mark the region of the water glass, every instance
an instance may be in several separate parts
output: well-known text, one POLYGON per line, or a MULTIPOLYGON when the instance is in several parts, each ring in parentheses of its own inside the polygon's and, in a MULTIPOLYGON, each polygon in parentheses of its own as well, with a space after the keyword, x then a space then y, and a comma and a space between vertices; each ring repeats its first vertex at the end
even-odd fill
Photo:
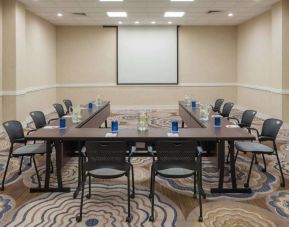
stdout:
POLYGON ((62 129, 66 128, 66 119, 64 118, 60 118, 59 123, 59 128, 62 129))
POLYGON ((113 120, 111 123, 111 131, 114 132, 118 132, 118 121, 117 120, 113 120))
POLYGON ((178 132, 178 121, 172 121, 172 132, 174 133, 178 132))
POLYGON ((215 115, 214 118, 214 127, 218 127, 217 128, 221 127, 221 122, 222 116, 218 115, 215 115))
POLYGON ((91 101, 88 105, 89 110, 92 110, 93 108, 93 103, 91 101))
POLYGON ((196 108, 197 104, 195 100, 194 100, 191 102, 192 108, 196 108))

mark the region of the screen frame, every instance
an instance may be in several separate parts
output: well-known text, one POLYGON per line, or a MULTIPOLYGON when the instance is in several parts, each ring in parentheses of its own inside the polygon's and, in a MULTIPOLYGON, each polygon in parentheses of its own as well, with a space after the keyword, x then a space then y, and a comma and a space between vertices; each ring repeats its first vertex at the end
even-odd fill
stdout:
POLYGON ((116 26, 116 62, 116 81, 117 85, 132 85, 130 86, 139 85, 174 85, 178 85, 179 83, 179 28, 180 26, 178 25, 176 26, 177 30, 176 34, 177 36, 177 44, 176 42, 177 48, 177 82, 175 83, 123 83, 119 82, 119 47, 118 30, 119 26, 116 26))

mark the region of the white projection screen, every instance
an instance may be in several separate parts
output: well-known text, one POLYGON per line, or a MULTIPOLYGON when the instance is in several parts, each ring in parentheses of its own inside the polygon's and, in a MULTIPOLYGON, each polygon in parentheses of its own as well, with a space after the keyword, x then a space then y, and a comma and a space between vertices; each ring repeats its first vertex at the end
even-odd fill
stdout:
POLYGON ((117 84, 123 84, 178 84, 178 28, 175 26, 120 26, 118 29, 118 69, 117 84))

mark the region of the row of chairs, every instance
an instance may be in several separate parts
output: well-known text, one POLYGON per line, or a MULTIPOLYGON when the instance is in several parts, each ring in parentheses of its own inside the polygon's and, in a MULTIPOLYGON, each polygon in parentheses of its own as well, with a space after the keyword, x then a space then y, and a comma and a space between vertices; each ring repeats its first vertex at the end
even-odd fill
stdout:
MULTIPOLYGON (((247 181, 244 186, 249 188, 249 184, 253 165, 255 159, 255 163, 258 164, 257 155, 261 155, 262 156, 264 168, 261 170, 266 173, 266 162, 265 155, 275 155, 277 160, 281 176, 281 187, 285 187, 285 182, 281 164, 276 143, 276 139, 283 122, 282 120, 272 118, 264 120, 260 134, 257 129, 252 127, 252 123, 258 111, 252 110, 246 110, 244 111, 240 120, 238 118, 229 116, 231 111, 229 107, 233 103, 229 103, 230 105, 225 104, 221 113, 221 109, 224 99, 217 99, 214 106, 212 107, 213 111, 220 113, 223 117, 227 117, 230 121, 231 120, 235 121, 239 127, 248 130, 249 133, 255 132, 257 135, 257 142, 250 141, 242 142, 235 142, 236 154, 234 160, 236 162, 238 155, 239 151, 246 153, 252 153, 252 157, 249 171, 247 181), (261 143, 270 142, 272 143, 272 147, 261 143), (221 114, 225 111, 226 115, 221 114)), ((229 161, 229 152, 227 155, 227 164, 229 161)))
MULTIPOLYGON (((36 173, 39 187, 41 187, 41 180, 37 166, 35 158, 36 155, 44 155, 46 152, 46 143, 36 143, 34 140, 34 144, 27 144, 27 140, 25 139, 24 132, 22 125, 19 121, 11 120, 12 121, 7 121, 2 124, 9 138, 10 142, 10 147, 7 162, 5 168, 3 177, 1 185, 1 189, 3 192, 5 185, 5 181, 11 158, 20 158, 20 164, 18 173, 19 175, 22 173, 22 169, 23 159, 26 157, 30 158, 30 162, 29 165, 31 165, 31 159, 33 162, 36 173), (23 145, 19 147, 18 146, 15 150, 15 145, 23 145)), ((35 125, 35 129, 30 130, 26 133, 29 134, 36 130, 44 127, 52 121, 58 119, 58 118, 54 118, 47 121, 44 113, 40 111, 33 111, 29 113, 35 125)), ((64 109, 62 105, 57 103, 53 105, 57 113, 59 118, 63 116, 65 115, 64 109)), ((66 107, 68 112, 72 104, 71 100, 64 99, 63 101, 66 107)), ((52 171, 53 173, 53 165, 51 161, 52 171)))
MULTIPOLYGON (((194 193, 194 197, 197 197, 197 191, 196 187, 198 186, 198 192, 200 212, 199 221, 203 222, 202 207, 202 198, 203 194, 202 181, 202 165, 201 156, 203 152, 202 148, 198 146, 197 141, 188 142, 166 141, 160 141, 155 144, 156 157, 153 157, 153 163, 151 169, 151 175, 150 192, 149 197, 151 201, 151 214, 149 220, 153 222, 155 218, 154 213, 154 207, 155 203, 154 199, 155 195, 155 177, 158 175, 167 178, 181 178, 194 177, 194 185, 192 186, 194 193)), ((86 198, 91 199, 91 177, 105 179, 117 178, 123 176, 127 176, 128 209, 127 207, 128 214, 126 220, 128 223, 132 220, 130 204, 130 199, 135 197, 134 188, 134 182, 133 171, 132 174, 133 192, 130 191, 130 172, 133 168, 130 162, 126 157, 129 148, 126 142, 121 141, 109 142, 97 142, 91 141, 86 143, 81 153, 83 162, 82 166, 82 170, 85 175, 81 184, 81 193, 80 212, 76 219, 79 223, 82 219, 84 194, 86 179, 88 176, 89 182, 88 193, 86 198)))

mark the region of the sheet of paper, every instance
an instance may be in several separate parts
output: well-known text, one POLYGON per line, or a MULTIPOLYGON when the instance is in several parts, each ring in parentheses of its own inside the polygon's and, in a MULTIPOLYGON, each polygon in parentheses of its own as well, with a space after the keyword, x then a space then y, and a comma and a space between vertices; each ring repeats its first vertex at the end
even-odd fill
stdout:
POLYGON ((45 126, 44 129, 58 129, 60 127, 58 126, 45 126))
POLYGON ((64 118, 72 118, 72 115, 66 115, 64 116, 62 117, 64 118))
POLYGON ((241 128, 237 125, 226 125, 226 128, 241 128))
POLYGON ((179 134, 177 133, 168 132, 167 135, 169 137, 179 137, 179 134))
POLYGON ((117 135, 117 133, 113 133, 109 132, 110 133, 106 133, 105 136, 106 137, 116 137, 117 135))

